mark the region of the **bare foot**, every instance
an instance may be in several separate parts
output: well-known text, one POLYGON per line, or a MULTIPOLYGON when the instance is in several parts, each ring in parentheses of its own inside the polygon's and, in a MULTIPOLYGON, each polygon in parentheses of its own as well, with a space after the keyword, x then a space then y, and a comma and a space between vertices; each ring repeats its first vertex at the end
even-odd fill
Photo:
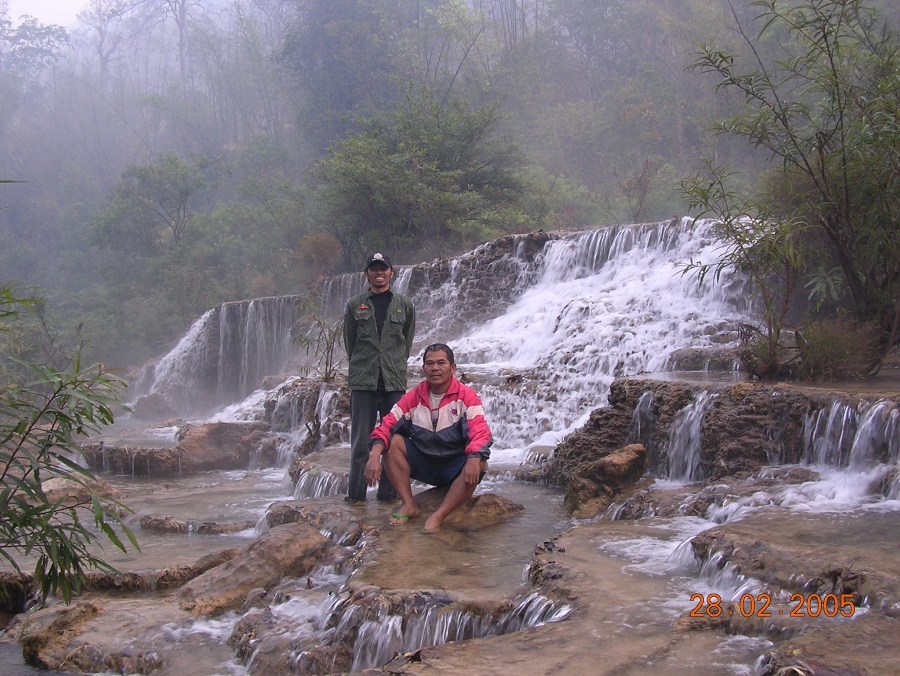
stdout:
POLYGON ((423 528, 423 532, 428 533, 432 533, 436 532, 440 530, 442 525, 443 519, 436 517, 433 513, 426 521, 423 528))

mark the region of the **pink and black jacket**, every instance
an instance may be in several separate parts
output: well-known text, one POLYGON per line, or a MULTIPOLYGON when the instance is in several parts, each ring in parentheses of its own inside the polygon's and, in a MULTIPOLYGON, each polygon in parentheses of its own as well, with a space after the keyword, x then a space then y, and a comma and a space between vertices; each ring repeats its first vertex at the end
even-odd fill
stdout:
POLYGON ((392 434, 401 434, 412 439, 423 454, 438 458, 447 458, 460 455, 464 451, 466 455, 479 455, 485 460, 489 458, 492 435, 485 419, 482 402, 476 392, 452 377, 448 391, 442 397, 438 410, 437 423, 433 424, 433 417, 430 403, 428 382, 424 381, 414 388, 406 392, 370 435, 369 446, 379 439, 387 448, 392 434))

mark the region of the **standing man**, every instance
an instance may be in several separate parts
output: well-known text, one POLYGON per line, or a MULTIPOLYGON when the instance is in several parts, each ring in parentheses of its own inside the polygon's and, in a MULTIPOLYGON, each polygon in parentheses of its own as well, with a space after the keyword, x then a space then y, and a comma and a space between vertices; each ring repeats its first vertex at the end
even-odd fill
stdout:
POLYGON ((410 479, 435 486, 449 488, 438 509, 425 521, 424 528, 428 533, 440 529, 445 518, 472 496, 485 471, 492 443, 492 435, 484 416, 483 404, 475 391, 455 379, 456 365, 452 349, 445 344, 437 343, 426 347, 423 358, 423 374, 425 379, 420 385, 406 393, 370 436, 371 451, 365 477, 372 486, 382 477, 382 465, 402 499, 402 506, 392 514, 391 523, 397 525, 416 517, 420 512, 412 493, 410 479))
MULTIPOLYGON (((366 501, 366 484, 365 471, 369 457, 368 438, 376 423, 376 414, 385 417, 407 388, 407 363, 412 346, 415 330, 415 311, 412 302, 405 296, 391 291, 390 287, 393 276, 393 268, 389 259, 381 253, 374 253, 366 262, 365 270, 370 290, 349 299, 345 311, 343 330, 344 344, 348 358, 348 384, 351 391, 351 459, 348 502, 366 501)), ((377 499, 384 501, 395 500, 396 492, 385 474, 378 485, 377 499)))

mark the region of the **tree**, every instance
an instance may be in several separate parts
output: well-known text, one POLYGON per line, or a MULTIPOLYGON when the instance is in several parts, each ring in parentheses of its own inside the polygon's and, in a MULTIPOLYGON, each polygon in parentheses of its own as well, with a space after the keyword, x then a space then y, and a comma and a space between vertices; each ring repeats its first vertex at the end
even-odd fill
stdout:
POLYGON ((100 88, 102 92, 106 90, 111 63, 115 60, 117 52, 122 45, 134 39, 141 31, 146 29, 146 17, 141 18, 137 11, 147 0, 89 0, 87 7, 79 13, 78 17, 90 30, 92 36, 91 48, 97 56, 100 88))
POLYGON ((65 29, 60 26, 42 24, 32 17, 26 15, 14 28, 4 12, 0 17, 0 70, 6 73, 15 73, 27 77, 33 76, 58 59, 63 48, 69 44, 69 38, 65 29))
POLYGON ((191 203, 199 191, 206 186, 206 180, 200 164, 186 162, 173 153, 164 153, 151 164, 131 167, 123 173, 108 205, 100 213, 95 223, 95 234, 99 243, 121 251, 138 251, 147 256, 160 255, 173 246, 177 246, 185 234, 191 215, 191 203))
POLYGON ((339 3, 328 0, 297 0, 298 18, 286 37, 279 61, 290 72, 297 87, 297 96, 301 111, 298 118, 307 142, 320 154, 352 128, 353 117, 388 112, 402 95, 402 83, 412 79, 412 57, 405 36, 415 14, 409 11, 412 3, 400 3, 395 0, 349 0, 339 3))
POLYGON ((767 151, 778 164, 779 177, 767 192, 773 215, 799 225, 813 225, 812 242, 818 232, 823 245, 809 257, 840 268, 849 305, 859 322, 876 321, 881 328, 884 352, 897 342, 900 317, 900 231, 897 220, 900 203, 900 44, 890 28, 861 0, 804 0, 788 3, 775 0, 761 0, 752 4, 759 10, 757 33, 750 33, 734 14, 736 26, 747 50, 746 57, 709 45, 702 46, 693 67, 716 78, 718 91, 738 93, 746 104, 746 111, 717 125, 718 130, 747 139, 753 146, 767 151), (776 45, 782 53, 769 59, 761 44, 776 45))
MULTIPOLYGON (((133 533, 123 524, 118 512, 122 505, 101 499, 90 490, 94 475, 73 459, 79 454, 77 439, 114 422, 114 410, 122 401, 123 381, 109 373, 102 365, 83 367, 77 349, 67 369, 61 370, 49 365, 29 362, 10 356, 10 343, 3 339, 0 355, 0 371, 4 382, 0 394, 0 556, 20 572, 19 556, 36 557, 33 575, 44 597, 58 590, 67 603, 84 582, 87 568, 115 570, 90 548, 101 537, 88 526, 91 520, 104 538, 123 551, 127 549, 113 525, 117 525, 135 548, 139 548, 133 533), (89 497, 52 497, 51 479, 60 479, 88 489, 89 497)), ((23 297, 8 285, 0 288, 0 337, 8 338, 8 332, 20 313, 29 311, 40 299, 23 297)))
POLYGON ((40 24, 36 19, 27 16, 15 27, 8 17, 5 5, 0 5, 0 151, 8 152, 4 137, 10 121, 21 104, 22 99, 30 89, 34 88, 39 75, 60 57, 63 50, 69 43, 69 37, 65 29, 59 26, 40 24))
POLYGON ((455 99, 442 104, 427 89, 417 94, 409 93, 404 106, 389 115, 364 122, 363 130, 345 139, 317 166, 323 185, 325 206, 342 244, 348 268, 369 249, 407 250, 414 254, 437 255, 451 242, 455 251, 521 226, 527 219, 518 206, 522 188, 516 170, 519 160, 515 146, 498 137, 496 130, 500 117, 495 107, 474 107, 455 99))
POLYGON ((744 365, 754 375, 764 378, 776 378, 783 375, 784 363, 781 335, 792 298, 798 272, 802 265, 802 248, 803 230, 800 225, 771 215, 764 207, 740 195, 733 187, 731 174, 725 168, 709 165, 705 170, 682 182, 682 192, 687 198, 691 209, 700 213, 698 217, 709 216, 715 220, 718 234, 722 242, 720 259, 714 263, 691 261, 684 266, 684 272, 695 274, 701 284, 711 271, 717 279, 726 268, 734 268, 746 274, 762 305, 764 328, 761 332, 750 326, 743 327, 744 365))

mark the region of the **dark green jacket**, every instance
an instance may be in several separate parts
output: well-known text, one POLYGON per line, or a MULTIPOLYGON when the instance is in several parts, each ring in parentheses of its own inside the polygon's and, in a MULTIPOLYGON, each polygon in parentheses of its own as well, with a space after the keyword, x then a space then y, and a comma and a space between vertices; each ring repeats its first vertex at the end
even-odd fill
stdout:
POLYGON ((412 302, 405 296, 393 291, 380 339, 377 332, 374 310, 371 300, 371 291, 350 298, 345 309, 343 332, 344 344, 349 359, 348 384, 351 390, 376 391, 380 371, 383 376, 385 391, 405 391, 407 387, 407 364, 415 332, 415 311, 412 302))

